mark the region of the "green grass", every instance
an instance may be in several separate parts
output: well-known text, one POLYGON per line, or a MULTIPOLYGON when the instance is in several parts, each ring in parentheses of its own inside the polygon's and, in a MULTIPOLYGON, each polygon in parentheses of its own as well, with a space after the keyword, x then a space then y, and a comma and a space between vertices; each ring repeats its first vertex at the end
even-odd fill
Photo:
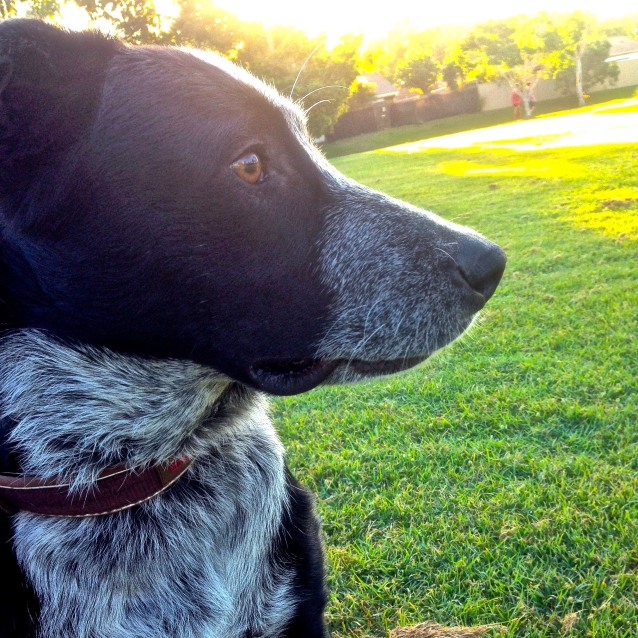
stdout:
MULTIPOLYGON (((325 145, 323 149, 328 158, 333 158, 373 150, 404 143, 457 132, 492 126, 511 121, 512 117, 512 110, 508 108, 479 113, 462 115, 430 121, 420 124, 384 129, 376 132, 336 141, 325 145)), ((574 97, 565 97, 538 103, 535 113, 536 117, 571 109, 577 111, 574 97)), ((593 93, 588 100, 589 106, 614 100, 629 98, 636 92, 636 87, 624 87, 593 93)))
POLYGON ((563 635, 636 638, 638 630, 638 147, 630 144, 527 152, 502 149, 486 152, 478 148, 405 154, 378 152, 350 156, 334 161, 341 170, 358 180, 479 230, 505 247, 509 260, 504 280, 471 333, 417 371, 359 386, 326 388, 274 402, 274 416, 288 450, 288 460, 295 474, 318 495, 329 561, 329 620, 335 636, 385 636, 389 628, 430 620, 445 625, 503 624, 507 636, 538 638, 563 635), (540 164, 551 167, 547 172, 458 171, 458 166, 502 167, 540 164))

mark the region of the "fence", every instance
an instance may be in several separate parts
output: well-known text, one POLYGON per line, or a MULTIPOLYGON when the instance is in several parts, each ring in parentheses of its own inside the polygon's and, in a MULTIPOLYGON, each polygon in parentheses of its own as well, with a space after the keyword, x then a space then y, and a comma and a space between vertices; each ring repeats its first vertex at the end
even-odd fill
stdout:
POLYGON ((479 112, 482 108, 477 85, 472 85, 461 90, 442 94, 433 94, 395 102, 387 101, 377 103, 365 108, 343 114, 335 124, 334 132, 327 138, 331 141, 371 132, 387 127, 421 123, 427 121, 467 113, 479 112))

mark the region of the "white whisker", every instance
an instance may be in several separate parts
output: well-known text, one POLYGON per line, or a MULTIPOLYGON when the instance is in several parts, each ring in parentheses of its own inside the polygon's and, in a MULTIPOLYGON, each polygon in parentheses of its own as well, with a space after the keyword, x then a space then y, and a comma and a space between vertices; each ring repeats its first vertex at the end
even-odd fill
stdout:
POLYGON ((314 108, 319 105, 323 103, 329 103, 335 101, 331 99, 326 99, 315 103, 309 108, 305 110, 306 115, 307 114, 314 108))
POLYGON ((296 101, 300 104, 307 98, 311 95, 317 92, 328 89, 339 88, 343 89, 348 90, 348 87, 341 85, 326 85, 328 86, 323 86, 313 90, 309 92, 301 98, 296 101))
POLYGON ((301 67, 296 77, 290 92, 289 98, 292 100, 293 98, 294 92, 302 72, 313 55, 317 52, 320 47, 324 45, 324 42, 322 41, 315 47, 307 57, 301 67))

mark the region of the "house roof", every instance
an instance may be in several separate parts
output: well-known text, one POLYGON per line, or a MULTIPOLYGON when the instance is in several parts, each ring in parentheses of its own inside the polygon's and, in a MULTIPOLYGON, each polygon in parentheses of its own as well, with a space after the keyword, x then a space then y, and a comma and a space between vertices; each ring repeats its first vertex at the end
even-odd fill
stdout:
POLYGON ((613 36, 608 38, 611 45, 609 55, 606 61, 611 62, 638 59, 638 41, 626 36, 613 36))
POLYGON ((372 72, 359 76, 359 80, 367 84, 373 84, 375 87, 375 96, 378 98, 382 98, 394 96, 398 93, 398 89, 387 79, 378 73, 372 72))

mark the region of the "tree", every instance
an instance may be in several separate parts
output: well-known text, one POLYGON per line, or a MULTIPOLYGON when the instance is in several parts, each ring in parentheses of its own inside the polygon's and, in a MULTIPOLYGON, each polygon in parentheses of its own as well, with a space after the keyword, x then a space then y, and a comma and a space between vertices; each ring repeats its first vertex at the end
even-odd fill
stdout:
POLYGON ((351 87, 347 103, 348 110, 356 110, 364 108, 372 104, 375 97, 375 88, 374 84, 356 80, 351 87))
POLYGON ((456 60, 465 78, 482 81, 505 80, 512 86, 533 83, 540 77, 553 77, 565 93, 576 93, 580 104, 584 104, 583 94, 594 85, 608 81, 613 82, 617 79, 619 71, 616 65, 606 63, 609 47, 594 16, 580 12, 564 15, 550 15, 542 12, 531 18, 520 16, 501 21, 491 21, 476 26, 461 42, 456 53, 456 60))
POLYGON ((533 91, 539 79, 547 76, 545 64, 546 53, 544 47, 545 42, 543 35, 547 28, 545 22, 546 14, 541 13, 532 18, 521 16, 511 19, 510 23, 513 29, 511 33, 511 41, 518 47, 519 54, 515 64, 508 69, 503 64, 500 69, 501 77, 508 82, 510 88, 515 89, 521 95, 526 117, 531 116, 533 109, 533 91))
POLYGON ((620 74, 620 69, 616 63, 610 63, 606 62, 611 50, 611 43, 607 40, 599 40, 588 45, 583 54, 582 63, 582 69, 583 75, 582 82, 583 88, 586 93, 594 86, 606 82, 612 84, 616 83, 620 74))
MULTIPOLYGON (((36 0, 28 3, 27 11, 26 13, 27 17, 43 19, 49 19, 53 17, 59 12, 60 4, 57 0, 36 0)), ((13 17, 17 14, 17 6, 15 0, 0 0, 0 19, 7 19, 13 17)))
POLYGON ((89 0, 75 0, 78 5, 86 10, 92 21, 108 22, 112 24, 117 35, 123 39, 136 44, 145 44, 157 42, 162 32, 162 19, 155 9, 155 4, 146 0, 121 0, 115 1, 89 0))
POLYGON ((330 131, 341 114, 346 111, 349 91, 358 74, 358 62, 362 36, 343 36, 337 46, 328 51, 323 47, 318 51, 319 55, 314 55, 299 76, 298 84, 302 97, 300 101, 308 114, 308 126, 310 134, 314 137, 318 137, 330 131))
POLYGON ((625 36, 635 38, 638 33, 638 13, 633 13, 633 14, 605 20, 600 23, 601 34, 606 37, 617 36, 625 36))
POLYGON ((462 70, 464 78, 481 82, 498 81, 502 78, 503 72, 511 70, 522 63, 521 50, 514 37, 518 26, 515 19, 499 21, 490 21, 476 26, 460 43, 456 56, 456 62, 462 70))
POLYGON ((237 51, 244 46, 244 33, 238 20, 229 12, 217 7, 212 1, 202 2, 195 0, 178 0, 179 13, 172 23, 169 30, 159 38, 161 42, 216 51, 228 57, 233 58, 237 56, 237 51))
MULTIPOLYGON (((362 36, 344 36, 340 44, 328 52, 325 48, 322 38, 309 39, 303 32, 281 27, 265 28, 261 24, 241 22, 233 14, 218 7, 211 0, 176 0, 178 10, 170 18, 158 12, 156 3, 151 0, 74 0, 85 11, 93 22, 110 24, 114 33, 126 41, 137 44, 167 44, 193 47, 216 51, 242 65, 267 82, 273 84, 285 94, 297 100, 308 113, 309 121, 308 125, 311 135, 319 136, 329 131, 345 109, 350 87, 358 74, 357 68, 362 36)), ((62 0, 39 0, 29 2, 29 16, 54 19, 59 17, 62 0)), ((13 0, 0 0, 0 18, 14 17, 18 3, 13 0)))
POLYGON ((585 104, 584 95, 590 91, 593 86, 607 82, 612 84, 617 81, 620 71, 618 65, 614 63, 608 63, 604 60, 608 58, 611 45, 608 41, 599 40, 585 46, 579 56, 575 58, 575 65, 560 69, 555 76, 556 82, 566 94, 573 93, 575 88, 581 106, 585 104))
POLYGON ((311 136, 318 137, 329 132, 341 113, 345 111, 350 87, 358 74, 358 52, 361 45, 361 36, 346 36, 331 50, 326 49, 323 38, 309 39, 303 32, 281 27, 274 27, 260 32, 254 31, 246 39, 246 44, 238 53, 237 60, 258 76, 273 84, 284 94, 298 101, 308 114, 308 126, 311 136))
POLYGON ((600 32, 597 21, 592 15, 578 11, 558 19, 550 25, 545 35, 545 46, 547 53, 546 63, 553 76, 566 93, 576 93, 580 107, 585 105, 584 93, 595 84, 601 83, 607 80, 613 82, 617 79, 619 72, 617 65, 605 63, 609 49, 609 45, 600 32))
POLYGON ((421 56, 409 59, 399 65, 395 78, 395 81, 409 88, 417 88, 425 94, 430 93, 436 83, 439 76, 440 66, 437 61, 428 56, 421 56))
POLYGON ((447 84, 449 90, 454 91, 458 90, 459 86, 459 79, 462 75, 462 70, 459 65, 454 62, 448 62, 442 69, 441 73, 443 81, 447 84))

